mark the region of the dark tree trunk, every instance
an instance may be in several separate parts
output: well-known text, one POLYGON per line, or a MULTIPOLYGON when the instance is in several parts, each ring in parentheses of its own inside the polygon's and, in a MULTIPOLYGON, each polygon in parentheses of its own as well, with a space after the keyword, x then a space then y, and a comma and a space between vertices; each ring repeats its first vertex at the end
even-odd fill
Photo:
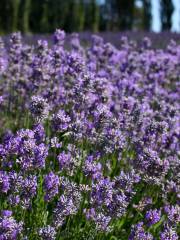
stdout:
POLYGON ((173 5, 172 0, 161 0, 161 16, 162 30, 171 30, 172 24, 172 15, 174 10, 174 6, 173 5))

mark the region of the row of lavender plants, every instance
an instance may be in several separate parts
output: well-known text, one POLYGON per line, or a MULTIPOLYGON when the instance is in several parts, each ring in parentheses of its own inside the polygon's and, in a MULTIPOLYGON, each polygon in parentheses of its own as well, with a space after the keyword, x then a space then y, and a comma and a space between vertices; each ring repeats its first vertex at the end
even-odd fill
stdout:
MULTIPOLYGON (((147 36, 151 41, 151 49, 156 49, 160 48, 164 49, 169 43, 172 38, 178 44, 180 44, 180 34, 175 32, 163 32, 159 33, 151 32, 127 31, 121 32, 109 32, 105 31, 107 32, 103 32, 95 33, 99 36, 103 38, 104 43, 111 42, 115 47, 119 49, 121 47, 120 40, 123 37, 127 37, 131 42, 132 40, 136 42, 137 47, 140 47, 142 43, 142 39, 147 36)), ((53 40, 51 35, 47 34, 24 34, 26 35, 22 35, 23 41, 24 43, 32 45, 36 43, 39 39, 46 40, 50 46, 53 44, 53 40)), ((80 32, 78 33, 81 45, 86 47, 90 45, 91 41, 90 41, 92 34, 91 32, 80 32)), ((66 36, 65 47, 69 47, 72 37, 71 33, 67 33, 66 36)), ((9 41, 10 35, 6 35, 2 37, 5 44, 5 46, 9 46, 9 41)))
POLYGON ((90 47, 82 47, 77 34, 71 35, 71 47, 67 49, 64 45, 66 41, 65 32, 57 29, 53 36, 54 44, 49 48, 47 40, 39 40, 35 46, 23 44, 20 33, 15 33, 11 35, 9 47, 5 48, 2 39, 0 39, 0 195, 0 240, 14 240, 18 239, 35 240, 71 239, 84 240, 177 240, 180 233, 180 180, 179 139, 180 133, 179 118, 179 105, 180 47, 175 41, 171 41, 165 49, 152 49, 150 39, 144 38, 138 48, 133 41, 128 41, 126 37, 122 37, 119 50, 109 43, 104 43, 102 37, 92 36, 92 43, 90 47))

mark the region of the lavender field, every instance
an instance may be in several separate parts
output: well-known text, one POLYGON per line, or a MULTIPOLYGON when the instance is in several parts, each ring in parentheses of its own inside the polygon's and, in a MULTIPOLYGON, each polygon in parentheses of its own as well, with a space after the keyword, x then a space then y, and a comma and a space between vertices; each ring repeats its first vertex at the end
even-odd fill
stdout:
MULTIPOLYGON (((154 49, 165 49, 172 39, 173 40, 179 45, 180 43, 180 35, 179 33, 166 31, 159 33, 149 32, 137 31, 111 32, 105 31, 107 32, 100 32, 96 34, 98 36, 102 38, 103 38, 104 43, 110 42, 112 44, 117 48, 120 49, 121 47, 121 38, 126 37, 131 43, 132 45, 134 41, 137 46, 137 47, 141 47, 142 43, 142 39, 148 37, 151 41, 151 48, 154 49)), ((51 47, 53 43, 53 37, 49 34, 25 34, 23 35, 22 36, 23 42, 29 45, 36 45, 37 41, 41 39, 42 40, 46 40, 51 47)), ((79 39, 82 46, 85 47, 90 46, 92 33, 87 31, 86 32, 82 32, 78 33, 79 39)), ((71 34, 67 33, 66 36, 65 47, 68 48, 71 46, 71 42, 72 36, 75 34, 71 34)), ((6 47, 9 47, 10 43, 10 39, 11 35, 5 35, 7 36, 3 36, 3 40, 6 47)))
POLYGON ((0 39, 0 240, 129 240, 178 240, 180 235, 180 150, 179 146, 180 130, 180 47, 179 35, 174 35, 174 41, 166 38, 161 35, 158 39, 145 37, 131 38, 131 35, 117 37, 112 41, 108 36, 86 35, 88 44, 82 44, 78 34, 67 35, 61 30, 56 30, 53 36, 41 40, 23 39, 19 33, 13 33, 10 37, 0 39))

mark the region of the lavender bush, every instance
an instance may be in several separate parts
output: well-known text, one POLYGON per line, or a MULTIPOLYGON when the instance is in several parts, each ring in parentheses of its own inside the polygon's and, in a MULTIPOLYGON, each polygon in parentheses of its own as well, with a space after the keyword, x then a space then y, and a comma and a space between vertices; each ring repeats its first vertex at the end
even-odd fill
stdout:
POLYGON ((147 37, 137 44, 123 36, 120 40, 118 49, 110 43, 106 43, 101 37, 93 35, 91 46, 81 47, 78 34, 72 34, 69 48, 64 47, 66 43, 66 36, 64 31, 56 30, 53 37, 54 42, 50 48, 46 40, 39 40, 35 46, 24 44, 19 33, 12 34, 9 43, 9 47, 5 48, 2 38, 0 41, 0 204, 0 240, 28 239, 61 240, 69 239, 128 240, 177 240, 180 233, 180 174, 179 147, 180 127, 179 122, 180 116, 179 107, 180 45, 172 40, 164 50, 151 48, 151 40, 147 37))

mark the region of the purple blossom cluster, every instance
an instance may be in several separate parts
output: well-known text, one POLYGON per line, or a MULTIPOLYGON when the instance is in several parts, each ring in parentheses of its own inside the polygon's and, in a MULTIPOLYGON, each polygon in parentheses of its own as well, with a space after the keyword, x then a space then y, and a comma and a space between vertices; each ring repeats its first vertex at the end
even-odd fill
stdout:
POLYGON ((0 239, 4 240, 5 239, 11 239, 13 240, 18 239, 22 231, 22 222, 18 223, 16 221, 12 216, 12 212, 8 210, 5 210, 1 212, 0 221, 0 239))
POLYGON ((78 34, 71 34, 70 46, 66 48, 66 33, 61 30, 56 30, 53 37, 53 43, 50 47, 47 40, 40 40, 33 46, 24 44, 20 33, 15 33, 11 35, 9 47, 5 48, 2 39, 0 39, 0 124, 3 126, 0 131, 0 239, 5 240, 28 239, 78 239, 167 240, 177 240, 180 233, 180 174, 179 147, 180 127, 179 122, 180 116, 179 105, 180 47, 175 41, 171 41, 165 49, 153 49, 149 38, 145 37, 139 45, 123 36, 120 40, 118 49, 110 43, 106 43, 100 36, 93 35, 91 46, 85 47, 81 46, 78 34))

